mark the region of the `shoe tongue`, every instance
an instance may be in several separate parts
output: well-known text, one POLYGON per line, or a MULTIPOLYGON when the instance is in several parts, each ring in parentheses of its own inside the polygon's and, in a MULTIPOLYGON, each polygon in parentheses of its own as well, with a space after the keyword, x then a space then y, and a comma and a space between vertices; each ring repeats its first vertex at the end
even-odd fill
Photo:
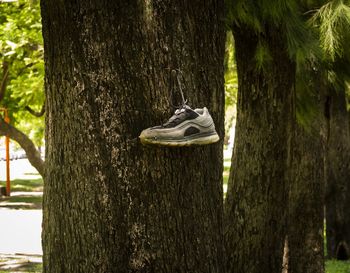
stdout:
POLYGON ((175 113, 177 115, 184 112, 188 110, 193 111, 192 108, 187 105, 183 105, 183 106, 176 110, 175 113))
POLYGON ((199 114, 195 112, 192 108, 187 105, 183 105, 181 108, 177 109, 172 117, 165 123, 161 126, 167 128, 172 126, 175 124, 180 123, 186 119, 194 119, 199 116, 199 114))

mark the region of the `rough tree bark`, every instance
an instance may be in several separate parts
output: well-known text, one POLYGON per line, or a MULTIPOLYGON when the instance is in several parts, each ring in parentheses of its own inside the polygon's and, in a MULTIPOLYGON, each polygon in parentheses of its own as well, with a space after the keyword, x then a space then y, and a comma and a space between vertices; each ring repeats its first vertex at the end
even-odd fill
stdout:
POLYGON ((350 258, 350 217, 349 213, 350 201, 350 139, 348 114, 346 108, 345 91, 340 91, 330 90, 328 96, 328 135, 326 161, 326 224, 327 246, 328 258, 335 258, 345 260, 350 258))
POLYGON ((280 273, 282 269, 283 246, 286 229, 287 195, 288 191, 286 175, 289 158, 289 133, 292 116, 292 95, 294 90, 295 66, 289 59, 283 37, 283 31, 276 27, 269 25, 263 38, 268 46, 272 59, 263 70, 257 69, 255 56, 258 38, 253 30, 240 25, 232 30, 234 34, 239 86, 238 96, 236 133, 231 172, 229 177, 227 197, 225 204, 225 250, 227 254, 227 264, 228 272, 243 273, 259 273, 263 272, 280 273))
POLYGON ((43 247, 44 272, 56 273, 71 272, 158 272, 223 273, 222 228, 222 141, 210 146, 178 148, 143 147, 137 138, 142 129, 165 121, 171 115, 169 93, 170 68, 180 68, 185 76, 187 88, 185 92, 191 104, 196 107, 207 106, 212 114, 219 134, 223 137, 224 92, 223 85, 224 28, 223 21, 223 0, 189 1, 104 1, 72 1, 64 0, 57 2, 42 0, 42 11, 46 74, 46 172, 44 192, 43 247))
POLYGON ((325 124, 324 111, 325 101, 324 90, 326 85, 322 82, 324 77, 321 77, 318 72, 310 75, 314 86, 309 86, 316 92, 310 95, 309 104, 313 104, 314 111, 308 119, 306 124, 295 123, 295 128, 292 149, 292 159, 289 204, 288 233, 288 273, 324 273, 324 267, 324 182, 325 184, 324 171, 325 141, 325 124))
POLYGON ((293 169, 294 178, 292 182, 289 203, 288 246, 289 250, 288 273, 320 273, 324 272, 324 249, 323 245, 324 201, 323 195, 324 186, 322 145, 320 135, 313 135, 304 129, 299 127, 296 131, 295 137, 298 141, 293 148, 293 157, 295 161, 293 169))

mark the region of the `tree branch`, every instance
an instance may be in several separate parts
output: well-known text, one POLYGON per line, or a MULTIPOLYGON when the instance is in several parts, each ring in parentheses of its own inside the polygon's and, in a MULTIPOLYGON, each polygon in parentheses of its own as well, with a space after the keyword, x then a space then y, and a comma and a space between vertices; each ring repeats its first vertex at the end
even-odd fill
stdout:
POLYGON ((30 106, 26 106, 25 108, 28 112, 37 117, 39 117, 43 116, 43 115, 45 112, 45 102, 42 106, 41 110, 39 111, 41 112, 37 112, 33 110, 30 106))
POLYGON ((37 62, 33 62, 28 64, 21 68, 21 70, 19 70, 18 74, 17 72, 17 77, 21 75, 26 69, 31 67, 36 64, 39 63, 38 60, 37 62))
POLYGON ((44 176, 44 165, 45 163, 41 158, 40 152, 39 152, 34 144, 28 137, 28 136, 16 128, 11 125, 6 123, 1 117, 0 120, 0 135, 5 136, 3 135, 8 135, 10 138, 14 140, 23 148, 27 155, 29 161, 33 167, 37 169, 37 170, 41 176, 44 176))
POLYGON ((9 67, 7 62, 3 62, 3 66, 2 64, 3 70, 3 75, 0 86, 0 102, 4 98, 7 84, 7 82, 9 74, 9 67))

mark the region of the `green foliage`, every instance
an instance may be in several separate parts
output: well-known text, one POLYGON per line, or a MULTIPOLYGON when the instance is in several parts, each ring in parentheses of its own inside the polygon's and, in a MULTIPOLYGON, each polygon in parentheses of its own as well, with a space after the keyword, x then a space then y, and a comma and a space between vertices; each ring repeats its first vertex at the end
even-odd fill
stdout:
POLYGON ((39 112, 44 102, 44 93, 43 89, 44 75, 43 52, 41 28, 41 21, 39 1, 31 0, 20 0, 12 2, 0 2, 0 59, 1 63, 7 63, 10 71, 5 97, 1 102, 1 106, 9 109, 11 117, 11 122, 21 130, 31 136, 37 145, 41 145, 43 135, 44 125, 43 118, 38 119, 27 112, 24 108, 28 106, 39 112))
POLYGON ((225 57, 225 109, 227 110, 228 107, 235 105, 237 101, 238 83, 237 72, 235 60, 234 55, 234 42, 233 37, 231 32, 227 32, 226 42, 225 57))
POLYGON ((301 65, 306 62, 313 61, 322 57, 322 53, 319 44, 318 38, 314 30, 309 26, 305 16, 298 15, 294 14, 286 14, 286 20, 283 27, 286 33, 286 37, 289 56, 293 60, 298 64, 301 65))
POLYGON ((231 28, 232 24, 240 25, 243 23, 251 27, 254 31, 258 33, 262 30, 262 26, 259 17, 260 17, 255 5, 254 1, 249 1, 239 0, 235 1, 231 0, 226 0, 227 21, 227 25, 231 28))
POLYGON ((229 132, 235 121, 235 106, 237 102, 238 85, 238 81, 236 65, 234 55, 234 40, 231 31, 228 31, 226 36, 225 59, 225 134, 226 138, 225 139, 225 144, 229 136, 229 132))
POLYGON ((266 43, 260 40, 258 43, 256 51, 255 58, 258 70, 263 70, 264 68, 272 59, 269 49, 266 43))
POLYGON ((245 0, 226 0, 227 14, 227 24, 231 27, 234 25, 240 26, 244 25, 248 31, 255 32, 259 40, 256 52, 256 58, 257 69, 262 70, 271 61, 271 56, 269 53, 268 42, 265 41, 269 31, 280 31, 281 35, 281 39, 285 40, 290 58, 296 62, 304 62, 320 54, 316 36, 307 24, 306 18, 303 14, 303 7, 298 1, 288 0, 265 0, 261 1, 245 0), (271 25, 275 28, 271 30, 271 25))
POLYGON ((286 19, 285 16, 290 13, 292 14, 298 12, 298 7, 295 1, 281 0, 264 0, 260 1, 248 0, 226 0, 227 18, 229 25, 233 23, 238 25, 243 24, 248 26, 257 33, 260 33, 264 31, 264 26, 266 22, 271 23, 275 25, 280 25, 286 19))
POLYGON ((345 3, 341 0, 334 0, 327 3, 320 8, 311 19, 311 24, 318 26, 320 34, 320 40, 322 47, 327 55, 333 60, 334 60, 336 56, 343 56, 344 52, 344 44, 343 42, 345 37, 349 38, 350 26, 350 10, 349 3, 345 3))
POLYGON ((310 19, 310 25, 317 29, 320 43, 323 50, 323 67, 327 72, 327 78, 328 84, 332 86, 332 89, 344 91, 347 87, 347 85, 350 81, 350 50, 349 46, 350 40, 350 1, 336 0, 326 2, 310 19))

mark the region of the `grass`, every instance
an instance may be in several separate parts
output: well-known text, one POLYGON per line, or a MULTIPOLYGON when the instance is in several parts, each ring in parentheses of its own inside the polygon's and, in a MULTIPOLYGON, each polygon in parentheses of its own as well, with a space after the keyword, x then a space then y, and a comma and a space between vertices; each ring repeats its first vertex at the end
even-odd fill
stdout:
MULTIPOLYGON (((41 178, 39 179, 30 180, 26 179, 17 179, 11 181, 11 191, 12 195, 10 197, 4 196, 0 197, 0 208, 23 209, 42 209, 42 195, 38 194, 38 193, 43 191, 43 181, 41 178), (36 192, 36 195, 32 194, 36 192)), ((4 181, 0 181, 0 186, 4 187, 6 183, 4 181)))
POLYGON ((224 173, 228 172, 226 173, 229 173, 230 169, 230 166, 224 166, 224 167, 223 171, 224 169, 224 173))
POLYGON ((21 209, 41 209, 42 207, 42 195, 35 196, 29 195, 18 195, 20 196, 16 196, 4 197, 0 198, 0 208, 21 209))
POLYGON ((350 261, 343 261, 331 260, 327 260, 326 263, 326 273, 350 273, 350 261))
MULTIPOLYGON (((14 192, 19 192, 17 191, 26 192, 42 192, 43 190, 43 182, 42 178, 38 178, 40 179, 19 179, 11 180, 11 191, 14 192)), ((0 186, 5 186, 6 184, 6 182, 4 181, 0 181, 0 186)))
POLYGON ((33 256, 17 255, 14 255, 10 256, 2 256, 0 259, 0 273, 11 272, 33 272, 37 273, 42 272, 42 267, 41 256, 33 256))

